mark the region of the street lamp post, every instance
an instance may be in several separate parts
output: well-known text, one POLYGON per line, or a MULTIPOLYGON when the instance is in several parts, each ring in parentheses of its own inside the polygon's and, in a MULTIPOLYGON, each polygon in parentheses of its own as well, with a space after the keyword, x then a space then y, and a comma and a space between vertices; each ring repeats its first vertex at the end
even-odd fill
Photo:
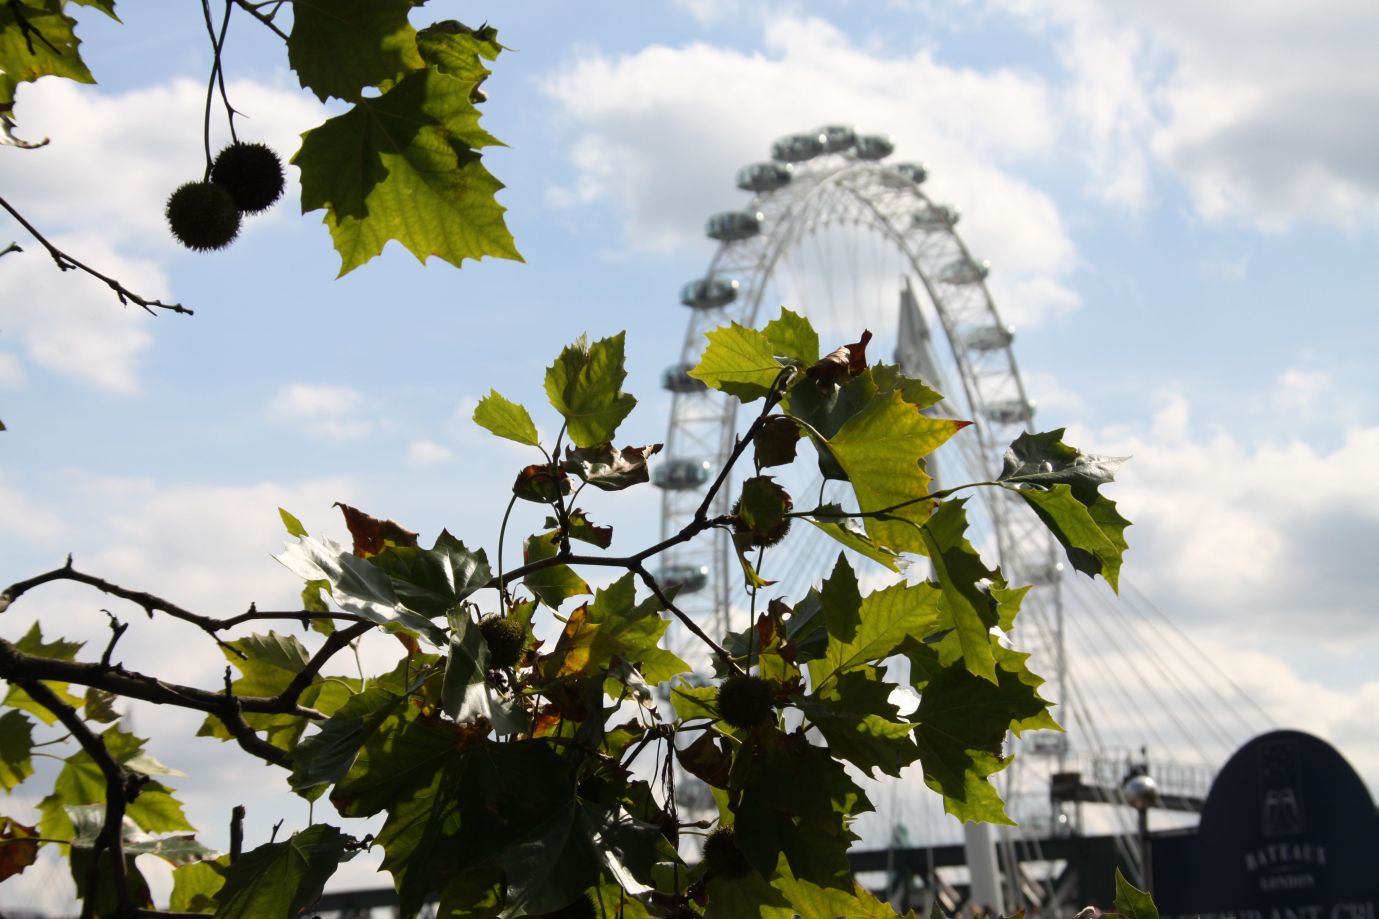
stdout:
POLYGON ((1145 891, 1152 895, 1153 885, 1152 856, 1149 835, 1149 811, 1159 800, 1158 784, 1147 774, 1137 774, 1128 778, 1122 786, 1122 793, 1126 802, 1138 812, 1138 831, 1142 870, 1142 881, 1145 891))

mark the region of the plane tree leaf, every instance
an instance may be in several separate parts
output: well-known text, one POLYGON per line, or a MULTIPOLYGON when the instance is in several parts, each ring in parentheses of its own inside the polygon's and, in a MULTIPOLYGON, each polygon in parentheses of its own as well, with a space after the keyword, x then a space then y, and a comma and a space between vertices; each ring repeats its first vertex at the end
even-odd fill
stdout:
POLYGON ((0 715, 0 789, 9 792, 33 773, 31 753, 33 745, 33 722, 19 710, 9 710, 0 715))
POLYGON ((747 404, 768 395, 782 368, 770 339, 763 332, 734 323, 707 333, 708 345, 697 366, 688 372, 690 376, 701 381, 711 388, 731 394, 747 404))
MULTIPOLYGON (((15 649, 29 655, 61 661, 72 661, 83 646, 83 642, 75 642, 59 639, 45 643, 39 623, 34 622, 24 636, 14 643, 15 649)), ((6 706, 30 713, 47 726, 56 723, 56 716, 34 700, 19 686, 11 684, 0 706, 6 706)), ((75 708, 81 708, 84 700, 70 692, 67 683, 62 681, 43 681, 44 685, 54 692, 60 700, 75 708)))
POLYGON ((892 691, 898 687, 865 670, 853 670, 842 674, 818 692, 799 700, 798 706, 810 723, 821 732, 833 753, 873 776, 876 769, 898 778, 902 769, 919 758, 919 751, 911 736, 914 725, 898 719, 898 708, 889 701, 892 691))
POLYGON ((266 844, 243 854, 239 859, 220 870, 225 881, 215 896, 217 919, 256 919, 267 916, 293 916, 320 896, 326 882, 335 872, 340 862, 348 857, 348 848, 354 840, 334 827, 316 823, 284 841, 266 844))
MULTIPOLYGON (((565 600, 592 592, 586 581, 567 565, 555 564, 523 575, 523 583, 541 602, 554 609, 559 607, 565 600)), ((557 531, 553 531, 528 537, 524 544, 524 563, 530 563, 554 557, 559 548, 557 531)))
POLYGON ((425 67, 417 48, 416 32, 407 20, 414 0, 293 0, 293 27, 287 39, 288 60, 303 87, 312 90, 323 102, 330 96, 354 102, 364 88, 387 85, 404 72, 425 67))
POLYGON ((377 256, 391 239, 399 242, 423 263, 433 254, 459 267, 464 259, 491 256, 521 260, 494 195, 504 186, 487 171, 478 150, 499 142, 478 125, 479 115, 471 100, 473 84, 430 68, 411 71, 379 96, 359 99, 350 110, 305 133, 301 148, 291 161, 301 169, 303 213, 324 208, 324 219, 341 259, 341 276, 377 256))
POLYGON ((636 602, 634 576, 629 572, 607 587, 598 590, 593 601, 571 614, 552 652, 543 659, 540 669, 546 680, 591 675, 607 668, 616 659, 635 666, 649 683, 660 683, 689 670, 689 665, 671 652, 660 647, 659 642, 670 622, 661 616, 659 602, 653 597, 636 602))
POLYGON ((779 316, 768 323, 762 331, 776 355, 784 356, 805 366, 814 364, 819 358, 819 339, 817 333, 806 318, 783 307, 779 316))
POLYGON ((480 630, 463 607, 453 608, 448 617, 451 630, 449 649, 443 680, 442 703, 445 713, 459 722, 470 723, 485 719, 500 734, 511 734, 527 728, 527 720, 521 708, 512 698, 503 696, 489 681, 488 674, 491 668, 488 646, 480 630))
POLYGON ((438 617, 484 586, 493 576, 484 549, 471 550, 447 531, 442 531, 430 550, 412 546, 389 546, 368 561, 386 574, 398 602, 428 618, 438 617))
POLYGON ((482 399, 476 407, 472 417, 475 422, 497 436, 530 446, 538 446, 539 436, 535 425, 526 408, 520 404, 509 400, 492 388, 489 394, 482 399))
POLYGON ((80 41, 75 34, 76 20, 65 14, 61 0, 19 0, 0 6, 0 112, 8 115, 14 103, 16 89, 20 83, 31 82, 45 76, 57 76, 88 84, 96 81, 79 55, 80 41))
MULTIPOLYGON (((940 620, 939 604, 941 595, 940 589, 928 583, 910 584, 901 582, 866 595, 862 600, 851 637, 845 640, 830 632, 823 656, 808 663, 813 690, 818 693, 832 680, 849 671, 867 667, 894 654, 911 635, 929 635, 937 628, 940 620)), ((827 617, 829 600, 825 598, 825 612, 827 617)), ((833 622, 842 618, 835 615, 833 622)))
POLYGON ((1115 914, 1126 919, 1159 919, 1159 912, 1150 895, 1129 883, 1117 867, 1115 875, 1115 914))
POLYGON ((998 602, 983 585, 993 583, 1003 587, 999 572, 987 568, 966 537, 967 523, 963 499, 953 499, 943 503, 922 529, 925 548, 942 595, 941 606, 944 625, 954 629, 962 649, 963 659, 971 672, 995 682, 995 664, 991 648, 990 631, 1000 620, 998 602))
POLYGON ((1038 434, 1023 434, 1013 442, 1006 452, 999 482, 1019 494, 1060 542, 1074 568, 1090 576, 1102 575, 1113 589, 1118 589, 1118 576, 1127 544, 1123 534, 1130 522, 1119 514, 1113 501, 1100 494, 1099 486, 1113 482, 1115 472, 1127 458, 1086 454, 1062 442, 1064 428, 1038 434))
POLYGON ((876 543, 897 551, 924 551, 920 528, 934 510, 934 501, 927 498, 931 480, 921 461, 967 423, 930 417, 905 400, 899 391, 893 390, 870 401, 846 422, 824 445, 851 483, 856 494, 859 512, 885 512, 884 516, 868 516, 862 522, 867 533, 876 543))
POLYGON ((482 61, 494 61, 504 48, 497 40, 497 30, 487 24, 475 30, 453 19, 435 23, 417 33, 416 40, 418 51, 424 60, 447 74, 461 79, 478 83, 488 76, 489 71, 482 61))
POLYGON ((636 399, 621 388, 626 375, 624 363, 624 332, 589 344, 583 339, 565 348, 546 371, 545 388, 550 403, 565 420, 567 433, 575 446, 583 449, 598 447, 611 441, 618 427, 636 404, 636 399))

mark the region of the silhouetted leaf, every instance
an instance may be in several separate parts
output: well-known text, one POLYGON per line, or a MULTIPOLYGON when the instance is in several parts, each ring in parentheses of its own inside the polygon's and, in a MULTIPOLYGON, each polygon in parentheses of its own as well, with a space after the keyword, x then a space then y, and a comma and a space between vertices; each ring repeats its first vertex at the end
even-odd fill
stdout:
POLYGON ((216 897, 216 919, 260 919, 267 916, 292 916, 319 897, 326 883, 345 857, 350 838, 332 826, 316 824, 282 842, 269 843, 244 853, 238 860, 220 870, 225 882, 216 897))

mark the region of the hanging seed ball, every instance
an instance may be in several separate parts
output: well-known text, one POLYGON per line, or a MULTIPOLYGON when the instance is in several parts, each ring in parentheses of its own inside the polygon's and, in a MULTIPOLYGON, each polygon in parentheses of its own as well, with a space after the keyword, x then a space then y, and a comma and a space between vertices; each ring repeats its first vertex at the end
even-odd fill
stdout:
POLYGON ((236 142, 224 148, 217 156, 212 167, 211 180, 227 190, 241 211, 252 214, 265 210, 281 196, 284 188, 284 176, 281 160, 271 148, 261 143, 236 142))
POLYGON ((736 845, 733 826, 720 826, 706 839, 703 849, 703 859, 714 876, 729 880, 740 879, 747 876, 751 871, 751 866, 746 857, 736 845))
POLYGON ((521 659, 525 644, 525 636, 523 628, 513 620, 495 614, 484 618, 479 624, 480 631, 488 646, 491 666, 502 668, 508 668, 516 665, 521 659))
POLYGON ((741 728, 750 728, 766 722, 774 716, 773 701, 774 691, 770 684, 759 677, 748 675, 733 675, 724 680, 718 688, 717 699, 720 716, 731 725, 741 728))
POLYGON ((236 237, 240 227, 240 212, 233 199, 225 189, 211 182, 193 181, 184 184, 174 191, 168 200, 165 212, 171 231, 177 240, 185 246, 198 251, 216 250, 228 246, 236 237))

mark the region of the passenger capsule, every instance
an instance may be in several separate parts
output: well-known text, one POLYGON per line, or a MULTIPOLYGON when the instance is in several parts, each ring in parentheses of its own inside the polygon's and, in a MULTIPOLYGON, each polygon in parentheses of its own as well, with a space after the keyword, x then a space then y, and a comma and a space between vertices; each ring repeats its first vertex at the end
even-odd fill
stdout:
POLYGON ((706 233, 709 237, 722 242, 732 242, 749 238, 760 233, 763 216, 760 212, 727 211, 713 214, 707 222, 706 233))
POLYGON ((995 423, 1002 424, 1011 424, 1024 423, 1030 420, 1035 413, 1035 405, 1019 399, 1012 399, 992 403, 986 406, 984 411, 988 419, 995 423))
POLYGON ((878 161, 892 154, 895 148, 894 140, 890 136, 882 135, 865 135, 857 137, 855 147, 855 154, 859 159, 871 161, 878 161))
POLYGON ((657 579, 663 589, 679 588, 680 593, 692 593, 703 589, 707 586, 709 577, 709 570, 707 566, 684 565, 668 565, 657 571, 657 579))
POLYGON ((967 348, 974 351, 992 351, 1001 349, 1010 345, 1014 336, 1013 326, 996 324, 971 330, 964 338, 967 348))
POLYGON ((682 287, 680 297, 682 304, 695 309, 710 309, 722 307, 734 301, 737 295, 739 284, 736 280, 726 280, 718 278, 702 278, 688 282, 682 287))
POLYGON ((890 167, 897 173, 914 184, 919 185, 925 182, 928 176, 927 169, 923 164, 917 163, 899 163, 890 167))
POLYGON ((938 279, 945 283, 956 285, 974 284, 984 280, 988 277, 990 269, 989 262, 983 261, 979 262, 965 256, 954 260, 939 271, 938 279))
POLYGON ((686 490, 694 488, 707 482, 710 474, 711 465, 708 460, 696 460, 683 458, 669 459, 655 468, 652 478, 655 485, 667 490, 686 490))
POLYGON ((825 148, 822 138, 816 134, 794 134, 777 139, 773 144, 771 150, 771 155, 774 160, 785 163, 794 163, 808 160, 823 153, 825 148))
POLYGON ((743 190, 759 193, 772 192, 788 184, 792 177, 791 169, 786 165, 775 162, 753 163, 740 169, 736 177, 737 187, 743 190))
POLYGON ((857 135, 855 129, 844 125, 829 125, 820 128, 817 132, 823 143, 824 151, 832 153, 845 151, 853 146, 857 141, 857 135))
POLYGON ((960 215, 956 208, 949 205, 940 205, 930 204, 915 213, 912 219, 913 225, 924 230, 939 230, 949 228, 957 224, 960 215))
POLYGON ((680 363, 666 368, 662 375, 662 385, 664 389, 676 393, 690 393, 703 391, 708 388, 702 381, 689 375, 693 365, 686 363, 680 363))

